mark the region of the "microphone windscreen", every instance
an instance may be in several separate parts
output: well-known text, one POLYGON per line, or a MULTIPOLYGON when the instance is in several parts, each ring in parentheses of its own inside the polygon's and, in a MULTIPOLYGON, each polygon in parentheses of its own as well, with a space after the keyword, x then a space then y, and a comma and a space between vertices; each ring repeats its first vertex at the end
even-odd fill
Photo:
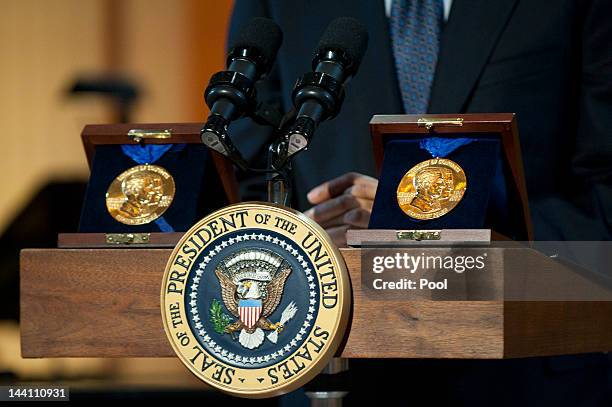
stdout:
POLYGON ((268 65, 272 64, 281 45, 283 37, 281 29, 273 20, 260 17, 254 18, 240 30, 237 40, 232 44, 231 48, 244 47, 252 47, 258 50, 264 56, 267 61, 268 65))
POLYGON ((355 65, 359 65, 366 51, 368 43, 368 32, 366 27, 356 19, 349 17, 341 17, 332 21, 327 28, 321 38, 318 46, 319 51, 329 48, 342 49, 355 65))

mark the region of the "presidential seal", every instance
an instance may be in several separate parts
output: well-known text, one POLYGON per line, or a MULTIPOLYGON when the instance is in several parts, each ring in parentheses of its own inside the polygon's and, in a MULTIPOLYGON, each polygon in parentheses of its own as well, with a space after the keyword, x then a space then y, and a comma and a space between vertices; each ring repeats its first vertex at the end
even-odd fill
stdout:
POLYGON ((226 207, 213 213, 200 221, 185 234, 174 250, 167 264, 162 284, 161 307, 165 330, 174 350, 182 362, 198 377, 215 388, 237 396, 259 398, 279 395, 300 387, 320 372, 336 352, 345 332, 350 308, 350 284, 344 260, 327 235, 317 224, 298 212, 281 206, 261 203, 243 203, 226 207))
POLYGON ((434 158, 420 163, 411 168, 402 178, 397 189, 397 201, 402 211, 412 218, 422 220, 434 219, 443 216, 453 209, 462 199, 467 186, 466 175, 462 168, 456 163, 448 159, 434 158))
POLYGON ((159 166, 145 164, 130 168, 122 173, 113 180, 106 193, 106 204, 108 212, 115 220, 128 225, 139 225, 146 224, 160 217, 168 208, 171 204, 175 193, 175 181, 168 171, 159 166))

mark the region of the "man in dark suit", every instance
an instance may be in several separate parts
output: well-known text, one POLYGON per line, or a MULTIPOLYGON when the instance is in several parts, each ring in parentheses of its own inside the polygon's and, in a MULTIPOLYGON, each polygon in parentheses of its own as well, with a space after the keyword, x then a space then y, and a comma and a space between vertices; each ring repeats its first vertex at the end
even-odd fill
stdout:
MULTIPOLYGON (((608 0, 374 0, 362 1, 302 0, 237 1, 230 36, 252 16, 272 17, 284 30, 284 42, 271 75, 258 89, 261 101, 279 102, 285 112, 292 107, 290 97, 295 79, 310 69, 311 56, 328 22, 339 16, 352 16, 367 26, 370 37, 369 46, 357 75, 349 84, 342 111, 338 117, 321 125, 308 151, 298 156, 294 163, 294 205, 323 225, 338 244, 343 244, 347 228, 366 228, 377 184, 368 123, 373 114, 422 113, 516 112, 518 120, 524 167, 535 236, 539 240, 609 240, 612 235, 612 45, 612 3, 608 0), (425 13, 426 7, 437 7, 441 20, 435 30, 435 57, 429 68, 432 74, 419 103, 411 104, 409 98, 416 88, 403 68, 415 58, 414 50, 407 51, 406 33, 419 33, 418 21, 406 22, 411 13, 425 13)), ((600 401, 606 386, 603 354, 585 357, 496 362, 412 362, 416 371, 408 369, 406 386, 411 386, 410 380, 435 389, 433 381, 443 370, 450 400, 461 400, 465 392, 451 390, 461 383, 481 383, 467 399, 487 403, 505 396, 510 400, 576 405, 590 398, 600 401)), ((271 133, 244 120, 232 126, 232 136, 252 160, 263 158, 271 133)), ((385 366, 364 363, 355 370, 368 369, 374 383, 391 382, 385 366)), ((447 400, 439 394, 431 394, 441 400, 447 400)), ((395 368, 405 370, 404 363, 395 368)), ((352 394, 361 394, 357 387, 352 394)))

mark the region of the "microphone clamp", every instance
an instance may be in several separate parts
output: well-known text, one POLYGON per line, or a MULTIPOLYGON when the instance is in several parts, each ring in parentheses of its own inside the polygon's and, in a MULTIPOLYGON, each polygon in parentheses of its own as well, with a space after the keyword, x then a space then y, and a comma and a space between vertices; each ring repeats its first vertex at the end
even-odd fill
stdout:
POLYGON ((223 107, 219 114, 223 116, 229 121, 237 119, 247 112, 253 110, 255 98, 255 89, 253 81, 246 76, 238 72, 232 71, 222 71, 214 74, 204 92, 204 97, 207 105, 217 112, 219 108, 223 107))
POLYGON ((234 164, 242 170, 246 170, 248 165, 237 148, 233 144, 227 132, 229 121, 219 115, 214 114, 210 116, 200 132, 200 136, 202 143, 231 160, 234 164))
POLYGON ((339 112, 345 95, 343 84, 332 76, 322 72, 307 72, 297 81, 294 87, 292 95, 294 106, 302 106, 310 101, 317 102, 322 107, 322 112, 310 112, 315 114, 316 126, 320 121, 335 117, 339 112))

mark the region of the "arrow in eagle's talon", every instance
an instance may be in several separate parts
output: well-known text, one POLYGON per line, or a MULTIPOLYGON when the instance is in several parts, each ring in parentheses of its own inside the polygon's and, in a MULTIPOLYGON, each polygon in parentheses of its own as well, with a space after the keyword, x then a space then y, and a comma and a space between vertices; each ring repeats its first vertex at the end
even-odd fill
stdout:
POLYGON ((278 339, 278 334, 284 330, 284 327, 287 322, 294 317, 297 311, 297 307, 293 301, 284 309, 281 316, 281 320, 278 323, 274 324, 274 330, 267 337, 271 342, 276 343, 278 339))

